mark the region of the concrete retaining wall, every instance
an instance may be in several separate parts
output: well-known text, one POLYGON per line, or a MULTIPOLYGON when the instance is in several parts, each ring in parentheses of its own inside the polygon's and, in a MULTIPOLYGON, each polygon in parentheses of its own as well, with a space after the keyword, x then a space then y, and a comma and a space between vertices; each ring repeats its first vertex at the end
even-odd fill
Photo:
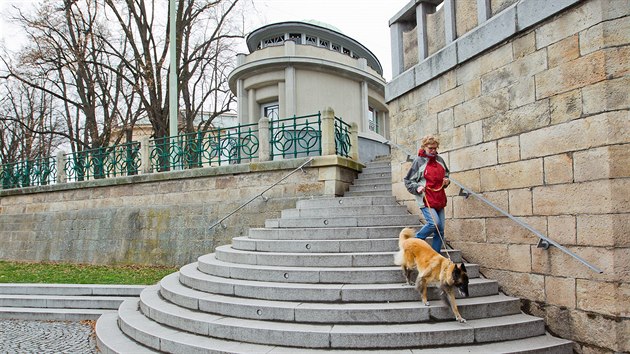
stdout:
MULTIPOLYGON (((577 352, 630 352, 630 177, 630 2, 595 0, 554 2, 521 0, 459 38, 436 54, 396 77, 388 87, 393 140, 410 152, 417 152, 420 136, 436 133, 441 140, 441 153, 451 168, 454 178, 603 270, 603 274, 596 273, 554 247, 547 250, 536 247, 537 237, 478 201, 461 197, 454 186, 449 189, 447 238, 469 261, 480 264, 483 274, 498 281, 505 292, 523 298, 526 311, 545 318, 549 330, 555 334, 578 342, 577 352), (450 57, 439 62, 453 64, 434 71, 426 71, 439 55, 450 57), (539 18, 523 29, 525 18, 539 18), (466 48, 482 48, 475 53, 463 52, 466 48), (500 30, 506 26, 514 32, 500 30)), ((410 165, 401 151, 393 151, 394 194, 417 213, 418 209, 401 182, 410 165)), ((416 50, 406 46, 405 53, 416 50)))
POLYGON ((225 221, 226 228, 219 226, 209 230, 212 224, 280 180, 307 160, 303 159, 264 162, 161 173, 22 189, 0 191, 0 260, 73 262, 97 264, 141 264, 182 265, 195 261, 198 256, 211 252, 218 246, 229 243, 233 237, 247 234, 248 227, 262 227, 266 218, 278 218, 282 209, 293 208, 297 199, 314 196, 343 194, 362 166, 348 159, 335 156, 316 157, 302 171, 298 171, 263 194, 269 199, 258 198, 225 221))

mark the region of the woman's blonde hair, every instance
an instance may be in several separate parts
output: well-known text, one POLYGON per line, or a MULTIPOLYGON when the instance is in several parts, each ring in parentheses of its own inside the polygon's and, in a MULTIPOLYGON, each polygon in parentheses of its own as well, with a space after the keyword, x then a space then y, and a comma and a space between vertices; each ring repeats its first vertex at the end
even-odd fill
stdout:
POLYGON ((432 135, 427 135, 423 137, 421 141, 421 148, 425 148, 427 145, 432 144, 436 144, 437 147, 439 147, 439 139, 432 135))

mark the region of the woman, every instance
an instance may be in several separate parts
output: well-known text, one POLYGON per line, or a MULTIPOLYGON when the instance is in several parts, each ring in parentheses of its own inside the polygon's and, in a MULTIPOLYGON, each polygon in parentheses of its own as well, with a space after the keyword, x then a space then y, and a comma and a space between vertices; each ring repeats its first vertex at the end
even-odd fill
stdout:
POLYGON ((416 233, 416 237, 424 240, 429 236, 433 234, 433 238, 432 247, 436 252, 440 253, 444 236, 444 219, 445 221, 444 209, 447 203, 446 195, 444 189, 450 184, 449 175, 449 171, 444 160, 438 154, 439 140, 430 134, 422 138, 420 150, 404 180, 405 185, 408 191, 414 195, 427 223, 416 233))

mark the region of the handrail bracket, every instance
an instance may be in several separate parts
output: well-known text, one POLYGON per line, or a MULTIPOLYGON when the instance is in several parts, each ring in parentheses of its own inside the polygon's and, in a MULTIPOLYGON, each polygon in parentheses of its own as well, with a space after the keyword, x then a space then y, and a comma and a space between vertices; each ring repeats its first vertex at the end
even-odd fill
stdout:
POLYGON ((537 245, 537 248, 541 248, 545 250, 548 250, 551 245, 548 241, 541 238, 540 238, 537 245))

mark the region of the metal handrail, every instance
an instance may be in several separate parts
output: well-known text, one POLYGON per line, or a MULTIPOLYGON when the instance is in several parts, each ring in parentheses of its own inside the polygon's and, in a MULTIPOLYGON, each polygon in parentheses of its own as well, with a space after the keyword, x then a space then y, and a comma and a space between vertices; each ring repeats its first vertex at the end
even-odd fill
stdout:
POLYGON ((259 197, 261 197, 266 201, 268 200, 263 194, 283 181, 292 175, 299 170, 303 170, 301 169, 312 161, 314 157, 310 157, 308 160, 283 177, 261 192, 253 197, 219 220, 209 227, 209 230, 213 229, 217 225, 221 224, 223 228, 227 227, 221 223, 253 201, 259 197))
MULTIPOLYGON (((503 210, 482 196, 472 191, 459 182, 449 177, 449 180, 459 186, 461 190, 459 195, 465 196, 466 199, 471 195, 477 198, 489 206, 523 227, 535 234, 539 239, 538 248, 548 249, 551 244, 560 250, 576 259, 595 272, 602 274, 604 272, 598 268, 553 240, 539 232, 523 221, 503 210)), ((407 155, 407 161, 412 160, 409 156, 413 156, 403 147, 390 141, 386 141, 385 144, 395 147, 407 155)))

